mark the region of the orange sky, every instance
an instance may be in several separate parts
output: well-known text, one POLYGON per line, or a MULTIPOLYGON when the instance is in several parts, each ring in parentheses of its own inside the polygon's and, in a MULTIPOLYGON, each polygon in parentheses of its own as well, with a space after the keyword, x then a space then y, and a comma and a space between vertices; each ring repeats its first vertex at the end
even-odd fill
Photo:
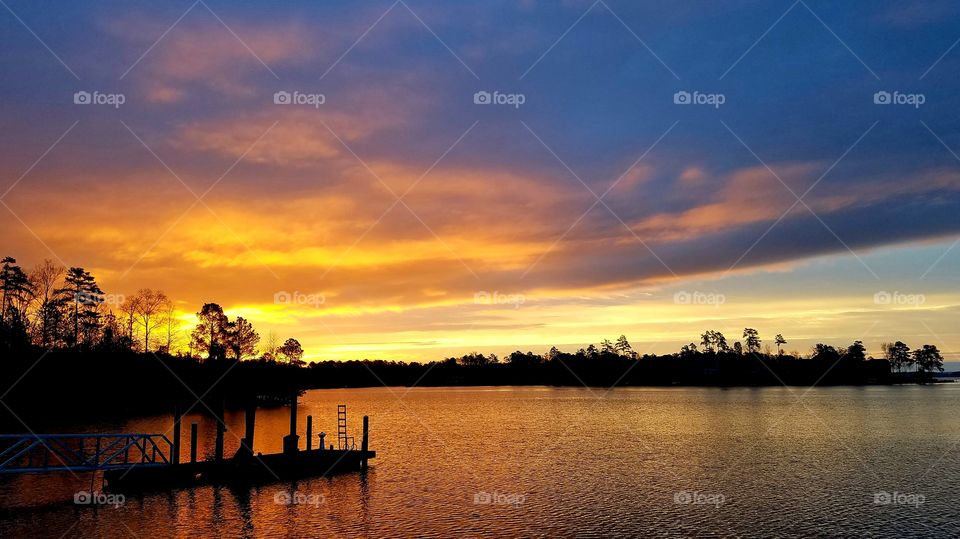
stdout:
MULTIPOLYGON (((820 339, 840 346, 862 338, 872 353, 887 339, 935 343, 950 355, 960 351, 956 278, 960 171, 949 147, 958 140, 932 98, 922 117, 907 109, 879 111, 867 101, 824 102, 823 87, 837 88, 833 69, 846 74, 844 95, 873 95, 876 81, 829 38, 804 44, 823 71, 795 69, 808 61, 784 40, 758 47, 724 82, 729 104, 722 110, 674 106, 673 92, 714 83, 746 45, 722 42, 715 58, 706 58, 628 9, 623 18, 667 54, 653 57, 613 18, 595 13, 553 50, 550 46, 582 9, 573 4, 548 8, 529 3, 509 7, 515 17, 437 8, 412 17, 412 11, 353 6, 318 15, 303 5, 288 13, 198 7, 195 11, 127 6, 77 13, 76 26, 59 33, 57 21, 26 6, 24 20, 48 48, 12 20, 2 40, 10 54, 0 61, 15 76, 0 84, 4 144, 0 148, 2 253, 29 267, 47 257, 91 270, 107 293, 130 294, 144 286, 163 290, 175 301, 186 328, 204 301, 251 320, 260 333, 299 338, 309 359, 377 358, 430 360, 474 350, 503 354, 519 348, 542 352, 554 345, 571 350, 625 333, 640 352, 673 352, 710 327, 736 338, 745 326, 757 327, 768 342, 780 332, 802 353, 820 339), (473 104, 475 91, 525 92, 523 107, 473 104), (75 105, 76 91, 124 94, 123 106, 75 105), (274 104, 276 91, 325 94, 320 106, 274 104), (788 90, 771 82, 800 72, 809 77, 788 90), (782 65, 769 60, 774 51, 792 60, 782 65)), ((713 32, 708 14, 677 13, 691 31, 713 32)), ((929 85, 943 84, 947 64, 931 74, 929 85)))

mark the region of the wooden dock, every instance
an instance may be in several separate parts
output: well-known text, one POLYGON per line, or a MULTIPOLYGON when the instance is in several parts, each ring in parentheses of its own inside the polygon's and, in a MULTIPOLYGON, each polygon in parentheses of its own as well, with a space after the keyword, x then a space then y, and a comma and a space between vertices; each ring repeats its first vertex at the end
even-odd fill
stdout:
POLYGON ((300 450, 297 430, 297 404, 295 395, 291 399, 290 432, 283 439, 283 452, 270 454, 254 453, 252 449, 255 431, 256 407, 253 402, 246 408, 244 436, 236 454, 230 458, 223 458, 223 438, 226 431, 222 409, 216 413, 217 425, 213 459, 197 461, 198 429, 196 423, 191 424, 189 462, 180 462, 181 414, 178 406, 174 413, 173 442, 164 434, 134 434, 0 435, 0 474, 69 472, 103 472, 103 488, 112 491, 145 491, 213 484, 251 484, 365 470, 369 459, 376 458, 376 452, 368 449, 369 419, 364 415, 360 448, 355 447, 353 438, 347 436, 346 405, 338 405, 338 447, 325 447, 325 433, 319 433, 317 446, 313 447, 312 416, 306 416, 306 450, 300 450))
POLYGON ((104 489, 119 492, 158 490, 213 484, 250 484, 328 475, 362 470, 367 460, 376 457, 375 451, 319 449, 292 453, 278 453, 228 459, 220 461, 215 460, 157 466, 143 466, 133 465, 126 469, 112 469, 104 472, 104 489))

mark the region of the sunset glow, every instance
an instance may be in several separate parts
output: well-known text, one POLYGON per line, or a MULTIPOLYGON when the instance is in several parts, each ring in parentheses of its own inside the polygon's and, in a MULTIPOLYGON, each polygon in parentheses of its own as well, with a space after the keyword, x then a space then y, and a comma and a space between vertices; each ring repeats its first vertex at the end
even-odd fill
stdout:
POLYGON ((240 6, 169 5, 100 2, 94 10, 68 4, 55 16, 39 17, 44 7, 21 2, 14 6, 39 39, 14 17, 3 17, 0 182, 2 252, 28 268, 47 258, 91 271, 107 294, 129 295, 144 287, 162 290, 175 302, 183 351, 202 303, 216 302, 260 331, 300 340, 307 360, 376 358, 425 361, 476 351, 573 349, 626 333, 638 352, 672 352, 712 328, 737 336, 744 326, 756 327, 767 343, 779 332, 802 354, 819 340, 843 345, 861 339, 873 355, 887 339, 936 343, 948 359, 958 359, 960 188, 960 127, 955 120, 957 52, 923 73, 956 37, 933 18, 912 20, 908 11, 849 21, 840 5, 822 10, 841 35, 894 35, 920 27, 941 38, 913 44, 910 56, 892 54, 880 40, 850 43, 859 58, 801 9, 789 31, 762 41, 734 63, 784 7, 759 7, 757 32, 715 43, 727 14, 708 3, 661 18, 667 4, 617 7, 619 19, 599 6, 564 34, 591 3, 576 1, 545 5, 533 1, 504 4, 494 10, 418 3, 353 7, 299 3, 267 16, 240 6), (922 107, 874 105, 874 93, 897 88, 928 94, 922 107), (674 105, 674 93, 699 89, 725 93, 722 107, 674 105), (475 104, 476 92, 523 93, 523 105, 475 104), (122 105, 75 104, 74 93, 124 94, 122 105), (276 103, 276 92, 323 95, 323 104, 276 103), (806 84, 788 87, 780 83, 785 72, 809 72, 806 84))

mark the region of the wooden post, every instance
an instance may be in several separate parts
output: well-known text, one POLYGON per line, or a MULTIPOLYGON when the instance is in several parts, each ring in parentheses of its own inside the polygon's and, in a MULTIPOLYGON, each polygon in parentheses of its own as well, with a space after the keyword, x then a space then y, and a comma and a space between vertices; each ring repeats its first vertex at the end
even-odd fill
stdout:
POLYGON ((367 464, 368 438, 369 424, 368 416, 363 416, 362 438, 361 449, 361 469, 367 469, 367 464))
POLYGON ((295 389, 291 394, 290 421, 290 430, 289 434, 283 438, 283 453, 288 454, 293 454, 299 452, 297 429, 297 403, 298 393, 295 389))
POLYGON ((247 404, 245 411, 245 435, 243 441, 244 448, 250 455, 254 455, 253 450, 255 428, 256 412, 256 401, 252 401, 247 404))
POLYGON ((224 434, 225 430, 224 415, 224 404, 221 399, 215 418, 217 423, 215 446, 215 461, 222 461, 224 453, 224 434))
POLYGON ((306 448, 309 452, 312 448, 312 416, 308 415, 306 419, 307 419, 306 428, 306 448))
POLYGON ((325 436, 325 432, 320 432, 319 435, 319 449, 321 450, 325 449, 324 440, 325 436))
POLYGON ((172 464, 177 465, 180 463, 181 422, 182 414, 179 399, 175 402, 174 415, 174 426, 171 461, 172 464))
POLYGON ((296 392, 294 392, 291 399, 290 427, 289 434, 293 436, 297 434, 297 396, 296 392))
POLYGON ((190 453, 190 463, 196 463, 197 457, 198 431, 198 424, 194 421, 191 425, 190 453))

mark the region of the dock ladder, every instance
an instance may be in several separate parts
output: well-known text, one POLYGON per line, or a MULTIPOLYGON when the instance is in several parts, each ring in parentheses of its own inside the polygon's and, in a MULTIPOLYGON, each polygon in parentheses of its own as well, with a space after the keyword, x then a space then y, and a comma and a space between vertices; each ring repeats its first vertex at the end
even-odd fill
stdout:
POLYGON ((339 404, 337 408, 338 428, 338 449, 343 450, 351 449, 353 444, 353 438, 347 436, 347 416, 346 405, 339 404))

